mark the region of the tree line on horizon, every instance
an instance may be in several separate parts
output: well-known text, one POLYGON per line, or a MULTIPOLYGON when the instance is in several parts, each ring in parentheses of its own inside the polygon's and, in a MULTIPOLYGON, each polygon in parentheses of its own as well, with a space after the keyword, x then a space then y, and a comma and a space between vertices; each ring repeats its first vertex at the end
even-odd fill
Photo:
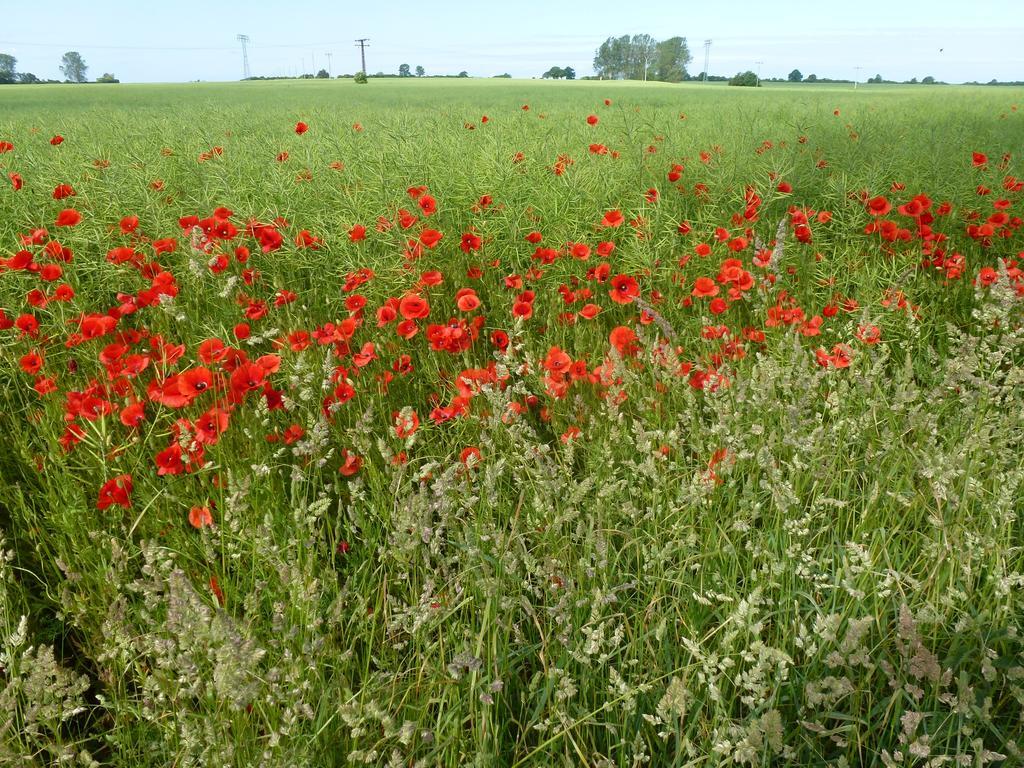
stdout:
MULTIPOLYGON (((63 54, 59 68, 66 79, 62 81, 49 79, 45 80, 39 78, 33 72, 17 72, 17 60, 12 54, 0 53, 0 84, 76 83, 85 83, 89 82, 86 75, 88 67, 80 53, 76 51, 69 51, 63 54)), ((105 73, 94 82, 101 83, 116 83, 120 81, 111 73, 105 73)))

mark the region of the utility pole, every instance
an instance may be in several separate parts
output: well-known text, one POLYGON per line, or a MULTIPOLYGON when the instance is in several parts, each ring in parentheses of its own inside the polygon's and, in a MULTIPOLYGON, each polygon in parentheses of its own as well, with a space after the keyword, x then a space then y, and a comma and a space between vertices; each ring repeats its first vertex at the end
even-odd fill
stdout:
POLYGON ((242 34, 238 34, 236 39, 241 43, 243 56, 243 78, 247 80, 250 76, 250 69, 247 54, 247 50, 246 46, 250 39, 248 35, 242 34))
POLYGON ((859 77, 859 73, 863 68, 860 66, 855 66, 854 68, 856 72, 854 83, 854 89, 856 90, 858 85, 859 77))
POLYGON ((328 72, 330 77, 333 77, 332 64, 331 62, 332 58, 332 52, 326 52, 326 56, 328 61, 328 72))
POLYGON ((759 60, 754 63, 758 66, 757 73, 757 80, 756 82, 758 88, 760 84, 760 77, 761 65, 765 62, 759 60))
POLYGON ((709 60, 709 54, 712 41, 711 39, 706 39, 704 42, 705 54, 704 63, 703 78, 703 82, 707 83, 709 60))
POLYGON ((311 53, 312 59, 312 68, 314 76, 316 75, 317 71, 315 57, 315 53, 311 53))
POLYGON ((368 47, 369 38, 362 38, 355 41, 357 47, 360 47, 361 53, 362 71, 365 75, 367 73, 365 59, 365 47, 368 47))

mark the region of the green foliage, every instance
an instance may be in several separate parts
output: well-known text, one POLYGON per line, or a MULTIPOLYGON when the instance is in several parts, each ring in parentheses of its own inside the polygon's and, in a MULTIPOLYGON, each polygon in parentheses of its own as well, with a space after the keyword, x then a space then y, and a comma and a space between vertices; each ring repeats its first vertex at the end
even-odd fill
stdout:
POLYGON ((749 71, 738 73, 728 80, 728 84, 732 86, 755 87, 759 86, 759 79, 756 73, 748 70, 749 71))
POLYGON ((365 72, 360 71, 355 74, 354 79, 355 83, 360 84, 367 84, 368 80, 365 72))
POLYGON ((415 69, 415 73, 416 77, 423 77, 425 74, 425 69, 421 65, 417 65, 415 69))
POLYGON ((560 79, 565 76, 565 72, 561 67, 553 66, 542 74, 542 79, 560 79))
POLYGON ((412 77, 410 66, 409 64, 404 64, 404 63, 399 66, 398 73, 399 77, 412 77))
POLYGON ((567 66, 562 69, 563 77, 567 80, 575 80, 577 75, 575 70, 572 66, 567 66))
POLYGON ((327 70, 322 68, 317 72, 315 77, 318 79, 329 79, 330 75, 327 70))
POLYGON ((685 37, 676 36, 657 43, 653 72, 649 74, 649 79, 657 81, 676 83, 682 82, 688 78, 687 66, 692 59, 685 37))
POLYGON ((113 73, 104 73, 101 77, 97 78, 96 83, 118 83, 120 82, 113 73))
POLYGON ((11 84, 17 82, 16 62, 16 58, 10 54, 0 53, 0 84, 11 84))
POLYGON ((686 67, 692 58, 684 37, 675 37, 659 42, 649 35, 610 37, 598 48, 594 60, 594 69, 602 79, 612 79, 657 80, 667 82, 681 82, 687 78, 686 67))
POLYGON ((83 83, 87 81, 86 74, 88 68, 85 62, 79 53, 75 51, 69 51, 64 54, 59 68, 67 80, 73 83, 83 83))
POLYGON ((788 82, 802 82, 803 78, 802 73, 797 69, 792 70, 787 77, 788 82))
POLYGON ((809 83, 817 82, 818 81, 818 77, 816 74, 812 73, 806 77, 805 81, 809 83))
POLYGON ((462 78, 468 78, 469 76, 468 72, 464 70, 458 73, 457 77, 462 78))

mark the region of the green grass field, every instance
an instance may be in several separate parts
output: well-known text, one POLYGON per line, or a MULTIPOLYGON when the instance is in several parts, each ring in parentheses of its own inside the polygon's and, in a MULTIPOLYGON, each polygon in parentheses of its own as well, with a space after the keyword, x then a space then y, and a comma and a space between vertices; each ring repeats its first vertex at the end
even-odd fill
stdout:
POLYGON ((858 766, 1019 765, 1024 759, 1024 221, 1024 89, 971 87, 708 86, 600 82, 370 81, 0 87, 0 765, 35 766, 858 766))

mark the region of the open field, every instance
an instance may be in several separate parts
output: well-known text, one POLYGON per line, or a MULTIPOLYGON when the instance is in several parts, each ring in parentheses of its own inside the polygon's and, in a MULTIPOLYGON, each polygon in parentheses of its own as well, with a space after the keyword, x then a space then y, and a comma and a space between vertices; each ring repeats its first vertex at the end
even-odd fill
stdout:
POLYGON ((1024 759, 1024 108, 1024 88, 779 86, 757 89, 655 83, 371 80, 136 86, 0 87, 0 536, 0 766, 413 766, 1020 765, 1024 759))

